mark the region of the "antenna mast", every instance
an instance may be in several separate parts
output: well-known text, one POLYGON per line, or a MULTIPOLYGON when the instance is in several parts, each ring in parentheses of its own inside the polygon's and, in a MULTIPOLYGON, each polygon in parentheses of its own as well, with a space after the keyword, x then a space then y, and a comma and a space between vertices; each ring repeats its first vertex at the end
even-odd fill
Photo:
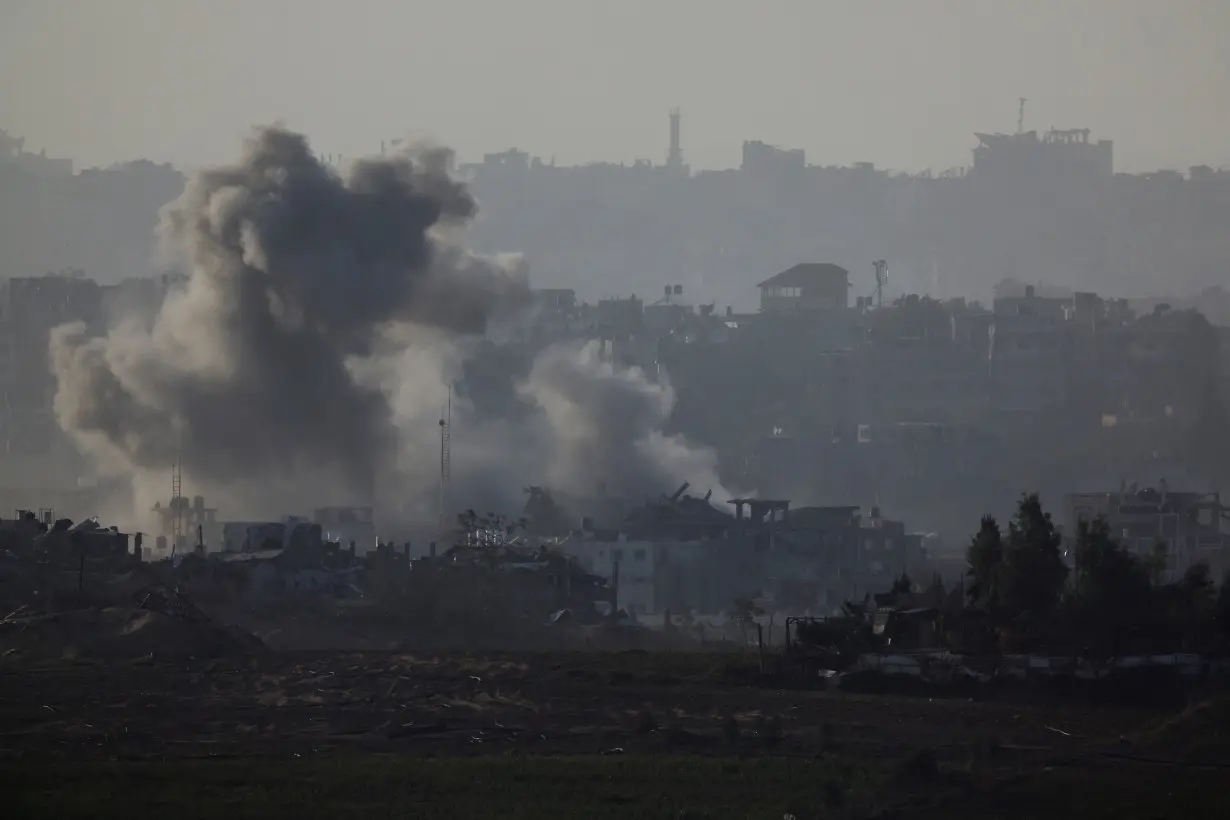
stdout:
POLYGON ((439 422, 441 438, 440 443, 440 470, 438 512, 438 521, 441 537, 444 533, 448 486, 451 478, 451 406, 452 388, 450 384, 446 408, 439 422))
POLYGON ((887 284, 887 269, 888 265, 886 260, 881 259, 873 262, 873 267, 875 268, 876 284, 875 294, 876 298, 877 308, 882 308, 883 287, 887 284))
POLYGON ((1023 97, 1018 98, 1019 104, 1017 126, 1017 134, 1019 135, 1024 133, 1024 123, 1025 109, 1027 98, 1023 97))

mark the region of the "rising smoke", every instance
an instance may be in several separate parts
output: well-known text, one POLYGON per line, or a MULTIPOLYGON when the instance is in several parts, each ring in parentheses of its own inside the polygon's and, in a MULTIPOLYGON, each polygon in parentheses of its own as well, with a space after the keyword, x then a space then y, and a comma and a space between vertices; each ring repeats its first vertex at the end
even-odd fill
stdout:
MULTIPOLYGON (((276 514, 325 503, 362 503, 395 496, 406 511, 437 482, 439 409, 490 322, 523 306, 529 293, 519 257, 485 257, 464 250, 456 236, 477 208, 466 187, 448 175, 448 151, 427 149, 357 162, 344 176, 316 159, 303 135, 268 127, 252 136, 239 163, 201 172, 163 213, 160 233, 165 249, 188 273, 186 288, 169 296, 151 327, 124 321, 93 337, 81 324, 59 327, 50 340, 57 420, 104 469, 148 480, 179 460, 187 482, 242 506, 244 513, 276 514)), ((468 492, 503 505, 518 503, 525 484, 548 482, 591 488, 603 483, 625 493, 656 492, 680 480, 716 482, 713 457, 661 432, 673 400, 669 389, 600 361, 594 347, 556 346, 541 352, 515 392, 519 406, 506 413, 481 413, 460 396, 453 487, 460 505, 468 492)))

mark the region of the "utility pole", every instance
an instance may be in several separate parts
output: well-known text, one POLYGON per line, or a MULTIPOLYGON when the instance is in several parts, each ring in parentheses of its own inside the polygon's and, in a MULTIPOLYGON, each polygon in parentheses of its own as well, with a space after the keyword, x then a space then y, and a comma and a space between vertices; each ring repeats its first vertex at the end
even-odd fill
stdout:
POLYGON ((438 523, 441 538, 445 530, 445 522, 448 486, 451 476, 451 402, 452 388, 450 384, 446 407, 439 422, 440 432, 440 465, 438 511, 438 523))
POLYGON ((1018 112, 1017 129, 1016 133, 1019 135, 1024 133, 1024 123, 1025 109, 1027 98, 1023 97, 1018 98, 1019 104, 1018 112))

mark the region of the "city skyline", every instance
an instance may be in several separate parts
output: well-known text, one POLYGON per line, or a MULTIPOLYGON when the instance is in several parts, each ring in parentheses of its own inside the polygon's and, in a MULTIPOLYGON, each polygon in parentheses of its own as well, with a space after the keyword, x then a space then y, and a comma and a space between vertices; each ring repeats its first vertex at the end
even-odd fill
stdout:
MULTIPOLYGON (((1049 134, 1063 134, 1086 131, 1091 140, 1107 140, 1115 145, 1114 173, 1135 174, 1168 173, 1177 172, 1183 174, 1194 168, 1211 168, 1217 171, 1230 171, 1230 161, 1220 163, 1212 160, 1188 164, 1126 169, 1120 167, 1120 142, 1112 135, 1096 133, 1091 129, 1055 127, 1040 128, 1026 124, 1024 133, 1008 128, 984 129, 973 134, 966 161, 950 165, 935 165, 918 168, 901 168, 886 166, 872 158, 847 162, 829 162, 806 153, 805 166, 811 168, 851 168, 864 165, 892 174, 919 175, 939 175, 956 171, 964 172, 971 169, 980 143, 977 135, 1010 136, 1019 133, 1036 134, 1039 139, 1047 139, 1049 134)), ((538 161, 547 167, 578 168, 604 165, 630 167, 646 163, 663 168, 672 167, 673 145, 668 135, 663 142, 662 156, 649 156, 583 159, 573 163, 557 162, 557 156, 544 154, 531 147, 518 145, 496 147, 472 156, 454 152, 454 167, 476 167, 489 159, 520 153, 531 162, 538 161)), ((210 164, 182 164, 170 159, 159 159, 142 156, 123 157, 95 164, 85 163, 75 156, 50 154, 45 148, 28 140, 21 130, 0 125, 11 137, 25 141, 24 150, 32 154, 41 154, 50 159, 70 161, 75 171, 111 168, 135 162, 150 162, 169 165, 183 172, 190 173, 210 164)), ((414 138, 383 139, 353 154, 329 151, 326 146, 313 145, 316 154, 333 165, 396 151, 414 138)), ((681 168, 689 173, 739 170, 747 158, 736 156, 728 165, 699 167, 688 158, 686 139, 679 144, 681 168)), ((741 150, 750 145, 786 152, 806 151, 788 142, 773 143, 749 137, 738 144, 741 150)), ((662 119, 678 116, 686 130, 681 106, 672 106, 662 119)), ((236 140, 241 141, 265 126, 255 123, 248 131, 237 134, 236 140)), ((421 144, 435 145, 439 144, 425 138, 421 144)), ((1018 113, 1022 102, 1028 98, 1018 98, 1018 113)), ((664 136, 670 133, 663 127, 664 136)))
POLYGON ((266 4, 242 10, 229 3, 157 5, 118 0, 105 6, 56 0, 9 3, 0 17, 0 123, 52 155, 73 157, 84 168, 143 158, 189 168, 225 158, 251 126, 279 120, 310 135, 320 153, 359 156, 398 136, 434 139, 455 149, 463 161, 515 147, 562 165, 666 159, 668 109, 682 107, 684 158, 695 169, 736 167, 744 139, 803 149, 815 165, 864 163, 910 172, 968 165, 975 132, 1015 131, 1018 97, 1027 96, 1026 129, 1085 128, 1116 143, 1116 167, 1127 172, 1226 164, 1230 120, 1220 103, 1230 85, 1230 56, 1220 47, 1230 32, 1230 9, 1212 0, 1194 0, 1170 11, 1148 2, 997 3, 992 15, 973 2, 801 4, 784 0, 750 17, 735 6, 678 2, 662 7, 627 2, 618 8, 535 0, 516 9, 477 1, 407 12, 386 2, 266 4))

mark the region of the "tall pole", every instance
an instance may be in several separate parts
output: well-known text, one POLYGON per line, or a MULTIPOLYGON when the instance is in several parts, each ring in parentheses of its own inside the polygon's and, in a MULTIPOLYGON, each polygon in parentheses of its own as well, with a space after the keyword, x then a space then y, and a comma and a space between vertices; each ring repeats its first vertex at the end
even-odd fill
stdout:
POLYGON ((876 290, 877 308, 882 308, 882 302, 883 288, 887 281, 887 261, 881 259, 873 262, 876 275, 876 290))
POLYGON ((440 432, 440 464, 438 510, 438 524, 441 537, 444 533, 447 502, 447 489, 450 478, 451 468, 451 399, 452 387, 450 384, 446 407, 439 422, 440 432))
POLYGON ((440 469, 438 491, 438 504, 437 504, 439 537, 443 537, 444 529, 444 515, 445 501, 444 478, 444 470, 447 429, 447 421, 442 417, 439 421, 440 435, 440 469))

